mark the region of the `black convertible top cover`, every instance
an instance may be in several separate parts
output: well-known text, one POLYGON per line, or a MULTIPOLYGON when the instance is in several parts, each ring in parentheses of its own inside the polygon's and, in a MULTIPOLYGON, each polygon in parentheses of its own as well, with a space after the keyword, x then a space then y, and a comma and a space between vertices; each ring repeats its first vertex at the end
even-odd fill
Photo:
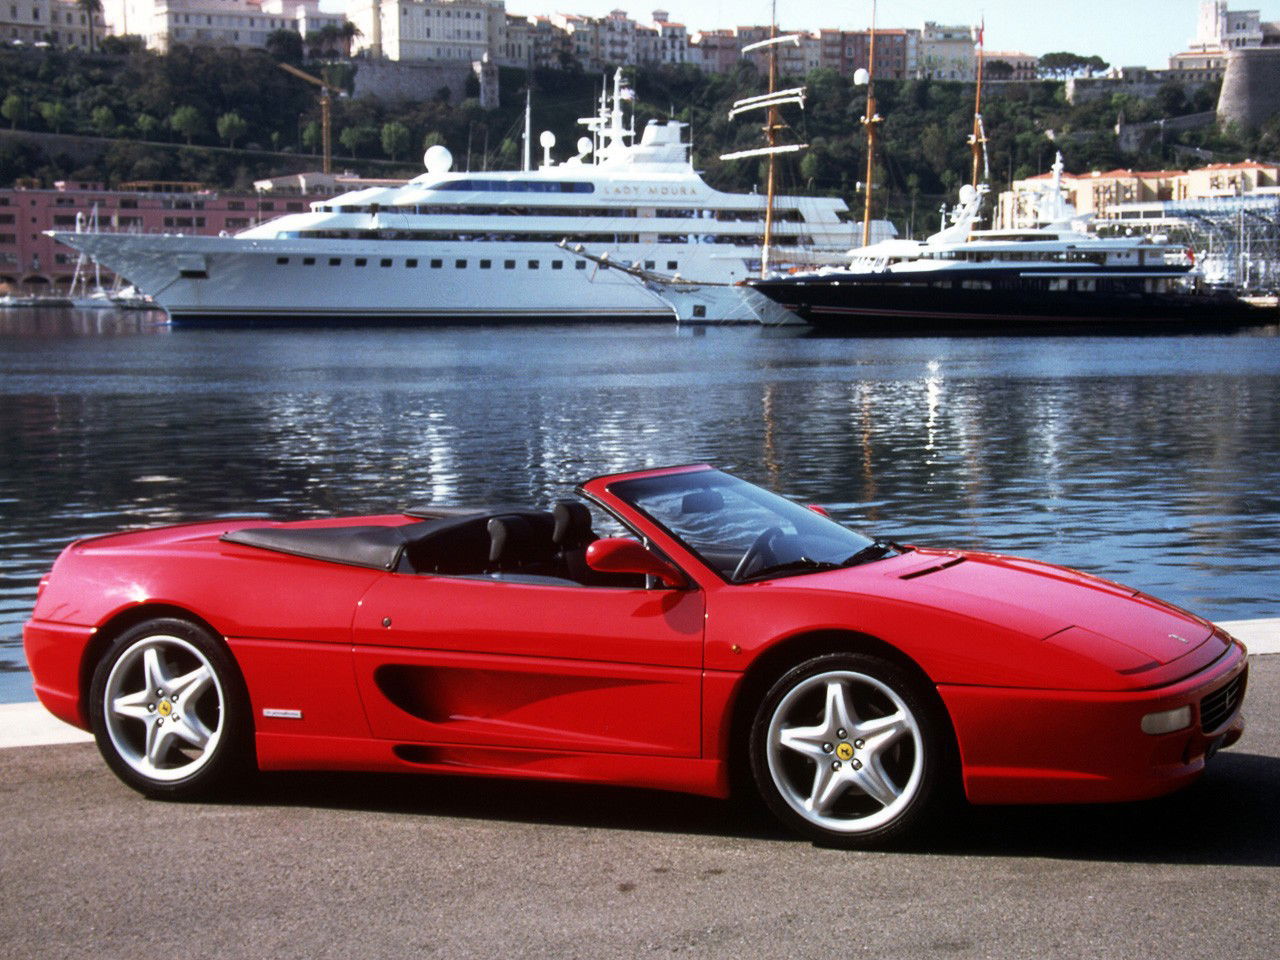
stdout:
POLYGON ((553 521, 550 514, 517 507, 497 507, 425 508, 418 515, 430 518, 397 526, 364 525, 325 527, 298 527, 286 526, 249 528, 223 533, 223 541, 324 561, 389 571, 398 570, 445 573, 479 572, 485 569, 490 549, 489 520, 496 516, 520 516, 545 526, 549 543, 553 521))
POLYGON ((399 564, 408 543, 421 537, 432 524, 428 521, 399 526, 354 526, 311 528, 278 527, 250 528, 227 532, 220 538, 225 541, 319 560, 384 570, 394 570, 399 564))

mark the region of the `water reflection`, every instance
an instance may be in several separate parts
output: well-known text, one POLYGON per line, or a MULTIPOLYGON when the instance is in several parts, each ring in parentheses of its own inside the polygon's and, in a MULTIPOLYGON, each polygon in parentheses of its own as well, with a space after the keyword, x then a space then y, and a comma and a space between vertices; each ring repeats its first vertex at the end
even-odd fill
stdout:
POLYGON ((548 502, 586 476, 648 465, 706 460, 810 502, 827 503, 838 517, 867 530, 912 542, 978 546, 1039 557, 1115 577, 1222 620, 1279 614, 1275 550, 1280 531, 1280 340, 1269 338, 954 340, 834 340, 771 336, 744 329, 712 329, 697 338, 662 326, 154 332, 154 327, 71 336, 57 319, 0 326, 0 670, 0 698, 25 695, 19 636, 39 578, 68 539, 127 527, 234 514, 290 516, 394 510, 410 503, 493 500, 548 502))

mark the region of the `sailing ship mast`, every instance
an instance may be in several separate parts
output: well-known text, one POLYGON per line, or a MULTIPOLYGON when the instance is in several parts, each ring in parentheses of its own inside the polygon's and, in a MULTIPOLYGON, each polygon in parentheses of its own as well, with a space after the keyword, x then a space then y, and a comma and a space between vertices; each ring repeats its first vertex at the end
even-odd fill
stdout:
POLYGON ((789 103, 798 104, 803 110, 805 98, 805 87, 777 90, 777 46, 784 43, 801 44, 799 35, 777 36, 776 0, 773 1, 770 38, 742 47, 743 54, 767 47, 770 53, 768 90, 766 94, 742 99, 735 102, 729 113, 729 120, 747 111, 762 109, 767 111, 765 127, 766 147, 720 155, 721 160, 743 159, 750 157, 768 156, 765 223, 761 259, 761 279, 768 276, 772 243, 774 198, 776 189, 776 159, 779 154, 797 152, 806 148, 809 144, 778 144, 778 131, 785 129, 778 108, 789 103))
POLYGON ((867 92, 865 112, 860 120, 866 129, 867 143, 867 158, 864 203, 864 213, 862 243, 864 247, 870 245, 871 218, 875 148, 878 126, 884 119, 877 113, 874 91, 876 0, 872 0, 871 28, 869 36, 868 67, 866 73, 867 92))
POLYGON ((984 44, 985 22, 983 20, 978 32, 975 104, 972 133, 968 139, 972 152, 972 175, 971 184, 976 189, 980 182, 987 183, 990 178, 986 149, 987 142, 981 113, 984 65, 984 44), (981 181, 979 176, 981 162, 982 176, 981 181))

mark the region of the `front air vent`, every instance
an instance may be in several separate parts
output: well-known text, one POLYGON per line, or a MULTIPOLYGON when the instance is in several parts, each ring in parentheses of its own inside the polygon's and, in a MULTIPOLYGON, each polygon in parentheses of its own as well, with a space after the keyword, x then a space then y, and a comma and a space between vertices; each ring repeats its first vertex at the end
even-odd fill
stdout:
POLYGON ((1200 703, 1201 728, 1203 733, 1212 734, 1225 724, 1235 712, 1241 703, 1245 691, 1247 675, 1246 671, 1224 686, 1204 697, 1200 703))
POLYGON ((935 565, 927 567, 907 573, 901 576, 900 579, 905 580, 913 579, 941 571, 965 562, 965 557, 955 557, 935 565))

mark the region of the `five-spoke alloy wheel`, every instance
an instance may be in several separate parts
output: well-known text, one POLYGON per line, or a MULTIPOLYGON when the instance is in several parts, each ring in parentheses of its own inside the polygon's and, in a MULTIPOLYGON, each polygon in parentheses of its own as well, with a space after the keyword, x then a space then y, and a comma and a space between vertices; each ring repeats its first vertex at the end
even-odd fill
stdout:
POLYGON ((855 847, 881 846, 905 838, 919 823, 940 794, 946 742, 932 705, 919 693, 912 677, 894 663, 861 654, 834 654, 815 658, 794 668, 776 682, 760 704, 751 733, 750 756, 754 778, 765 802, 783 821, 809 837, 836 845, 855 847))
POLYGON ((238 773, 249 761, 248 709, 241 679, 220 641, 192 623, 172 618, 138 624, 118 637, 95 668, 90 699, 91 723, 99 748, 110 767, 126 783, 149 796, 181 798, 202 796, 227 783, 233 770, 238 773))

